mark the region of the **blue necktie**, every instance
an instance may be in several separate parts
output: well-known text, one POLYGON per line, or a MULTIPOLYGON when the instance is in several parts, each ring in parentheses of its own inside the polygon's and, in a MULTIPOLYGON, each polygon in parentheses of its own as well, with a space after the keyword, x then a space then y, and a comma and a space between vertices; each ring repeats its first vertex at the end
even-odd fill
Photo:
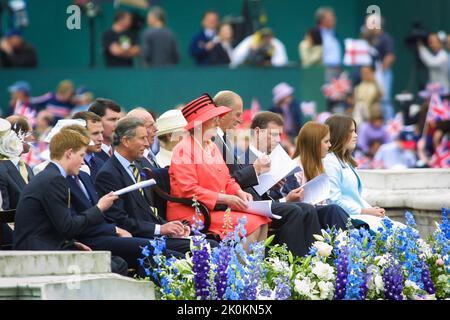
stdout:
POLYGON ((95 158, 93 155, 89 161, 88 160, 88 165, 90 169, 91 173, 91 176, 94 180, 98 172, 97 164, 96 163, 95 158))

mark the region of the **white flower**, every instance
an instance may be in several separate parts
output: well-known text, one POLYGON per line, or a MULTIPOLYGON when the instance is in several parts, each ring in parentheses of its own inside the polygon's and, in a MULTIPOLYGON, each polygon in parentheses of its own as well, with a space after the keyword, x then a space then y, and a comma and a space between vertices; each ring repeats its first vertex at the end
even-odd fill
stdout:
POLYGON ((405 283, 405 287, 407 287, 411 288, 416 291, 421 289, 419 287, 415 282, 414 282, 410 280, 406 280, 405 283))
POLYGON ((23 150, 23 146, 22 142, 14 131, 10 131, 7 135, 3 136, 0 140, 0 155, 1 155, 9 159, 14 158, 16 158, 20 156, 23 150))
POLYGON ((272 258, 268 260, 272 263, 272 264, 274 271, 280 273, 284 274, 290 277, 292 276, 292 270, 289 266, 289 264, 285 261, 283 261, 278 258, 272 258))
POLYGON ((316 240, 320 241, 324 241, 325 240, 324 237, 320 236, 322 235, 314 234, 313 236, 316 240))
POLYGON ((336 241, 340 242, 339 243, 339 246, 345 245, 346 244, 348 239, 346 230, 341 232, 336 236, 336 241))
POLYGON ((374 281, 375 287, 377 292, 381 292, 384 291, 384 285, 382 277, 383 276, 377 275, 374 277, 374 281))
POLYGON ((189 260, 184 259, 180 259, 175 261, 172 266, 177 269, 180 273, 191 273, 192 271, 192 265, 189 260))
POLYGON ((333 249, 334 248, 330 245, 324 242, 315 241, 313 245, 317 250, 318 255, 323 257, 327 257, 330 256, 333 249))
POLYGON ((439 283, 446 283, 448 284, 450 280, 450 279, 447 279, 450 277, 444 274, 442 274, 438 276, 437 281, 439 283))
POLYGON ((318 286, 320 293, 320 299, 324 300, 325 299, 330 299, 333 297, 334 289, 334 284, 331 282, 320 281, 318 284, 318 286))
POLYGON ((376 265, 380 267, 384 267, 388 262, 389 256, 390 255, 386 254, 381 256, 376 256, 374 260, 375 260, 376 265))
POLYGON ((325 281, 332 280, 334 277, 334 268, 329 265, 320 261, 319 262, 318 261, 314 267, 313 266, 312 273, 315 274, 320 279, 325 281))
POLYGON ((309 297, 312 294, 315 284, 311 282, 310 278, 305 278, 301 280, 297 279, 295 279, 294 283, 294 287, 298 294, 309 297))
POLYGON ((432 250, 430 246, 422 239, 418 239, 418 245, 421 250, 425 256, 425 258, 428 258, 432 256, 432 250))

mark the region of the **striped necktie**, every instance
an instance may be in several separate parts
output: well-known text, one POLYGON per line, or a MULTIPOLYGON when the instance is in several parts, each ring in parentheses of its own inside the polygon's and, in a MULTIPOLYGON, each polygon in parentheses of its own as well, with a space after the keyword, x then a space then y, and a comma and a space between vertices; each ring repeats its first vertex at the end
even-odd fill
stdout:
MULTIPOLYGON (((140 173, 138 169, 134 163, 130 163, 130 166, 132 170, 136 183, 142 182, 140 173)), ((149 204, 153 214, 158 218, 158 212, 157 208, 153 207, 149 204)), ((143 189, 139 187, 139 191, 144 198, 147 199, 143 189)))

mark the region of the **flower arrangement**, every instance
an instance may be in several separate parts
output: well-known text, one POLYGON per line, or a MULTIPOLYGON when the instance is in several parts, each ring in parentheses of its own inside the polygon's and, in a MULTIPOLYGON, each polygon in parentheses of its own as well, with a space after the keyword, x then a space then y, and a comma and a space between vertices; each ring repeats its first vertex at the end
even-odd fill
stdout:
POLYGON ((140 260, 151 280, 157 284, 159 298, 164 299, 235 300, 293 299, 316 300, 394 300, 417 299, 450 299, 450 228, 447 209, 442 209, 442 221, 427 241, 420 239, 412 214, 406 213, 407 226, 394 229, 392 221, 388 218, 383 219, 382 226, 375 235, 364 229, 337 230, 333 228, 321 231, 321 235, 315 235, 316 242, 311 246, 309 254, 303 257, 296 257, 283 245, 271 245, 273 237, 268 238, 264 243, 255 243, 250 246, 250 250, 245 251, 245 218, 241 219, 237 227, 229 232, 217 248, 211 249, 204 235, 199 232, 203 227, 197 207, 190 252, 184 259, 177 259, 164 256, 165 242, 163 238, 150 241, 150 245, 142 249, 144 258, 140 260))

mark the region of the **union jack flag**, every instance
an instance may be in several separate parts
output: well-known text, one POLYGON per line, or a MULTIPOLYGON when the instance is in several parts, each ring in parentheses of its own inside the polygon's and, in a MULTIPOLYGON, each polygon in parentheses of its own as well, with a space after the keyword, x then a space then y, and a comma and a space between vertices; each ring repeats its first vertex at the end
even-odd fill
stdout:
POLYGON ((439 95, 435 93, 431 95, 431 96, 426 118, 428 122, 445 121, 450 120, 450 108, 449 101, 447 100, 442 101, 439 95))
POLYGON ((36 120, 37 112, 35 108, 31 107, 29 103, 18 100, 14 108, 14 114, 22 116, 28 119, 32 127, 34 127, 36 122, 36 120))
POLYGON ((331 100, 335 101, 339 101, 345 98, 345 95, 350 92, 352 88, 351 83, 351 82, 348 78, 347 74, 344 72, 337 78, 332 79, 330 83, 328 83, 322 86, 322 90, 323 92, 325 97, 331 100))
POLYGON ((404 124, 402 115, 399 111, 394 118, 394 119, 388 121, 387 126, 387 131, 391 138, 393 138, 397 137, 400 133, 403 127, 404 124))
POLYGON ((435 168, 450 168, 450 142, 448 136, 445 136, 433 155, 430 163, 430 167, 435 168))

